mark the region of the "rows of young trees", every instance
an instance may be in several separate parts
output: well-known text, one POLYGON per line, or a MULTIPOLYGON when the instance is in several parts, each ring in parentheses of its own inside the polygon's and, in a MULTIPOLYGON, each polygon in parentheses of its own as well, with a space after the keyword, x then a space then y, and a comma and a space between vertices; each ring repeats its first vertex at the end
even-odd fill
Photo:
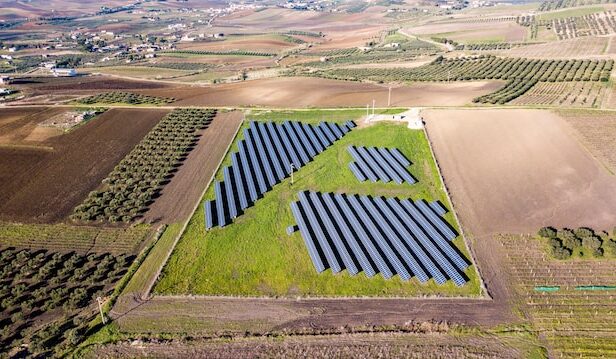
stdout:
POLYGON ((515 79, 509 81, 505 86, 496 91, 492 93, 481 96, 474 99, 473 98, 473 102, 478 103, 500 104, 504 104, 517 98, 532 88, 538 81, 536 80, 519 80, 515 79))
POLYGON ((114 104, 118 103, 125 104, 133 104, 137 105, 142 104, 161 105, 174 102, 175 98, 158 97, 126 92, 116 91, 112 91, 87 97, 79 100, 80 103, 89 105, 94 104, 114 104))
POLYGON ((539 11, 549 11, 564 8, 574 7, 579 6, 601 4, 614 3, 616 0, 546 0, 541 3, 539 7, 539 11))
POLYGON ((163 51, 159 53, 164 54, 177 54, 200 55, 228 55, 251 56, 255 56, 270 57, 277 55, 274 53, 270 53, 255 51, 242 50, 220 51, 198 50, 174 50, 172 51, 163 51))
POLYGON ((503 50, 512 48, 512 43, 481 43, 477 44, 461 44, 457 45, 455 49, 458 50, 485 51, 494 50, 503 50))
POLYGON ((44 250, 22 249, 11 247, 0 249, 0 323, 0 352, 7 353, 11 350, 18 350, 16 357, 42 357, 57 356, 74 346, 82 340, 89 323, 96 312, 95 298, 99 296, 103 297, 109 294, 115 282, 124 275, 134 256, 127 255, 115 256, 108 254, 85 254, 52 252, 44 250))
MULTIPOLYGON (((602 257, 605 255, 616 256, 616 238, 610 238, 607 233, 597 233, 593 230, 585 227, 581 227, 574 230, 565 228, 558 230, 552 227, 544 227, 538 231, 539 236, 547 239, 551 253, 556 259, 567 259, 573 256, 578 257, 583 257, 587 252, 594 257, 602 257)), ((616 237, 616 227, 613 234, 616 237)))
POLYGON ((484 55, 476 57, 463 57, 447 59, 440 57, 431 63, 417 68, 330 69, 315 73, 315 75, 329 78, 358 81, 362 80, 385 81, 456 81, 497 79, 509 81, 507 85, 494 96, 480 97, 477 102, 489 102, 500 103, 504 99, 511 100, 527 91, 538 81, 547 82, 578 81, 597 81, 608 82, 613 65, 613 60, 547 60, 516 58, 505 58, 488 55, 484 55))
POLYGON ((447 59, 440 57, 431 63, 417 68, 355 69, 334 69, 323 72, 323 75, 340 79, 359 80, 363 79, 393 81, 457 81, 490 79, 513 80, 533 80, 553 82, 568 81, 608 81, 613 65, 613 60, 547 60, 516 58, 505 58, 488 55, 482 55, 475 57, 462 57, 447 59))
POLYGON ((165 116, 131 152, 120 162, 103 182, 102 188, 91 192, 84 202, 75 208, 72 219, 80 221, 106 221, 114 223, 120 221, 128 223, 142 215, 174 173, 195 145, 199 136, 199 131, 205 129, 210 123, 216 114, 216 110, 187 108, 175 110, 165 116))

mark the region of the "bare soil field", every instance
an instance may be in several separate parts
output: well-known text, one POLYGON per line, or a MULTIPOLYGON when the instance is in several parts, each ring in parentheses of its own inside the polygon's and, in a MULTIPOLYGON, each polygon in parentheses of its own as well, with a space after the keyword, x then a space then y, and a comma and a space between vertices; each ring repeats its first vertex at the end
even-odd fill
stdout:
POLYGON ((575 131, 576 136, 589 152, 613 173, 611 174, 616 174, 616 113, 610 111, 603 112, 595 111, 591 112, 575 111, 560 111, 559 113, 575 131))
POLYGON ((539 110, 429 110, 424 113, 430 138, 443 173, 444 179, 463 223, 477 236, 497 232, 535 233, 538 228, 548 225, 563 227, 587 226, 598 229, 611 229, 616 221, 616 198, 605 193, 616 193, 616 178, 610 175, 578 142, 564 120, 552 112, 539 110))
POLYGON ((439 332, 417 333, 370 333, 290 337, 282 339, 274 338, 248 338, 236 339, 231 342, 224 340, 160 343, 150 343, 138 342, 134 344, 124 342, 97 348, 93 354, 98 358, 123 357, 135 357, 139 356, 176 358, 197 357, 224 358, 266 357, 273 358, 297 358, 301 357, 320 358, 344 357, 353 358, 381 358, 388 357, 423 358, 427 357, 450 358, 520 358, 524 356, 520 343, 512 345, 506 338, 500 338, 492 335, 480 336, 462 335, 458 336, 439 332))
POLYGON ((608 44, 609 38, 603 37, 591 37, 587 37, 558 41, 551 41, 546 43, 526 45, 498 52, 499 55, 505 56, 544 59, 567 59, 584 58, 582 59, 593 58, 608 57, 607 55, 603 55, 608 44))
POLYGON ((152 81, 140 81, 130 80, 101 76, 81 76, 83 77, 61 78, 51 77, 23 79, 14 81, 14 86, 21 90, 38 94, 43 94, 68 92, 72 93, 79 92, 106 90, 150 89, 165 88, 170 86, 168 84, 152 81))
POLYGON ((180 222, 191 216, 196 201, 200 199, 203 190, 216 172, 221 159, 225 156, 227 149, 243 120, 243 113, 237 112, 219 113, 212 122, 208 129, 204 130, 195 148, 190 153, 178 171, 173 177, 170 183, 164 187, 160 196, 149 209, 143 219, 148 222, 155 222, 162 221, 166 223, 180 222))
MULTIPOLYGON (((300 107, 348 107, 355 106, 362 107, 376 99, 376 106, 387 106, 388 87, 365 83, 313 78, 274 78, 200 87, 139 91, 145 94, 157 96, 172 96, 179 99, 174 105, 183 106, 191 105, 208 106, 266 106, 295 108, 300 107)), ((473 98, 492 92, 503 85, 501 81, 479 81, 447 84, 443 83, 417 83, 410 86, 397 87, 392 90, 391 106, 441 105, 446 106, 469 104, 473 98)))
MULTIPOLYGON (((123 109, 112 109, 86 124, 75 129, 69 133, 42 141, 36 146, 20 146, 0 147, 0 220, 45 223, 61 221, 72 211, 73 207, 81 202, 88 192, 95 189, 121 158, 125 156, 162 117, 167 111, 163 110, 123 109)), ((23 127, 15 130, 20 131, 23 127)))
POLYGON ((0 147, 15 146, 35 146, 47 139, 56 136, 61 135, 63 131, 51 128, 42 128, 37 125, 52 117, 67 111, 67 109, 59 108, 40 108, 34 107, 32 108, 0 108, 0 147))
POLYGON ((507 42, 524 41, 526 34, 526 28, 519 25, 512 21, 492 22, 487 28, 485 23, 473 21, 473 22, 460 22, 429 24, 405 29, 405 32, 415 35, 425 36, 430 35, 437 35, 460 42, 481 42, 497 40, 507 42))
POLYGON ((178 49, 183 50, 231 51, 236 50, 258 51, 265 52, 274 52, 295 47, 298 45, 283 40, 281 37, 274 35, 259 35, 257 36, 247 36, 233 37, 223 41, 199 42, 191 42, 178 45, 178 49))

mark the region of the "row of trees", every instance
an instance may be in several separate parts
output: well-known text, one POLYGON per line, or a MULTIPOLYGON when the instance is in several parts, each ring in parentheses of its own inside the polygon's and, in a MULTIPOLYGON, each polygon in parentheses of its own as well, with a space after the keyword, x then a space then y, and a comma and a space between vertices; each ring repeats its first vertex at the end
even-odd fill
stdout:
POLYGON ((89 105, 101 103, 110 104, 118 103, 129 104, 145 104, 160 105, 170 103, 175 101, 175 98, 158 97, 126 92, 116 91, 112 91, 87 97, 79 100, 80 103, 89 105))
MULTIPOLYGON (((565 228, 558 230, 552 227, 544 227, 539 230, 539 236, 547 239, 552 255, 558 259, 567 259, 575 255, 580 257, 589 252, 594 257, 603 257, 606 253, 611 255, 616 256, 616 238, 610 238, 607 233, 600 234, 589 228, 585 227, 581 227, 574 230, 565 228)), ((616 228, 613 234, 616 237, 616 228)))
POLYGON ((175 50, 173 51, 162 51, 161 54, 166 53, 178 54, 201 55, 231 55, 252 56, 256 56, 269 57, 276 56, 276 53, 271 53, 255 51, 242 50, 220 51, 196 50, 175 50))
POLYGON ((164 117, 148 134, 114 169, 103 181, 102 189, 91 192, 84 202, 75 208, 72 219, 82 221, 102 221, 115 222, 122 221, 127 223, 139 217, 147 208, 165 185, 196 143, 199 135, 198 131, 205 129, 210 123, 216 114, 216 110, 200 109, 176 109, 164 117))
POLYGON ((114 256, 110 254, 90 254, 64 253, 33 249, 4 248, 0 252, 0 259, 3 265, 0 270, 0 352, 7 353, 14 348, 29 344, 19 356, 48 356, 50 350, 68 345, 74 345, 80 340, 89 319, 95 312, 94 298, 108 295, 114 282, 123 275, 134 258, 133 256, 114 256))

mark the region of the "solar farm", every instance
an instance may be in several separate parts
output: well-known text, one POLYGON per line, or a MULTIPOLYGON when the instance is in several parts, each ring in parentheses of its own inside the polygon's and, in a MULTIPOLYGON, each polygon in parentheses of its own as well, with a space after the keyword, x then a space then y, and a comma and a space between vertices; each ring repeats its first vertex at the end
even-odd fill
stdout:
POLYGON ((284 296, 412 296, 416 295, 463 296, 480 296, 479 281, 441 182, 423 131, 407 129, 399 125, 383 123, 360 128, 350 119, 306 118, 296 121, 291 113, 288 118, 260 116, 257 120, 247 118, 236 139, 172 255, 154 291, 159 294, 178 294, 284 296))

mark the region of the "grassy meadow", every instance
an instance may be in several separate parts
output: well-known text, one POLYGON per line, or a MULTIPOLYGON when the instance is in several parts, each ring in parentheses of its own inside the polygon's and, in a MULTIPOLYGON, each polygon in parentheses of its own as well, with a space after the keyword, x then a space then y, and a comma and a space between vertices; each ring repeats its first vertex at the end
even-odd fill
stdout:
MULTIPOLYGON (((206 231, 204 225, 204 212, 202 206, 196 211, 165 268, 161 279, 154 290, 158 294, 182 294, 248 296, 415 296, 419 295, 476 296, 480 294, 479 281, 474 266, 465 272, 471 281, 460 289, 450 281, 441 287, 432 280, 423 285, 414 278, 406 283, 397 277, 385 281, 380 275, 368 279, 363 273, 353 277, 344 271, 335 275, 329 270, 319 274, 315 271, 299 231, 287 236, 285 229, 295 223, 290 208, 290 202, 297 200, 297 192, 305 190, 402 197, 406 198, 447 201, 423 131, 407 129, 404 125, 380 123, 366 128, 356 128, 308 164, 295 173, 293 185, 288 178, 276 186, 230 225, 206 231), (420 182, 413 184, 359 183, 348 168, 351 157, 347 150, 347 145, 398 147, 413 163, 409 170, 420 182)), ((295 113, 289 112, 247 115, 247 119, 302 119, 306 112, 319 119, 318 111, 299 111, 295 113)), ((326 116, 329 121, 340 121, 348 119, 351 112, 339 112, 340 117, 326 116)), ((466 257, 470 258, 461 237, 453 241, 466 257)), ((206 192, 204 199, 214 199, 213 185, 206 192)), ((445 218, 459 231, 451 212, 445 218)), ((228 153, 224 165, 231 161, 228 153)), ((221 169, 216 178, 222 179, 221 169)), ((241 133, 235 141, 242 138, 241 133)))

